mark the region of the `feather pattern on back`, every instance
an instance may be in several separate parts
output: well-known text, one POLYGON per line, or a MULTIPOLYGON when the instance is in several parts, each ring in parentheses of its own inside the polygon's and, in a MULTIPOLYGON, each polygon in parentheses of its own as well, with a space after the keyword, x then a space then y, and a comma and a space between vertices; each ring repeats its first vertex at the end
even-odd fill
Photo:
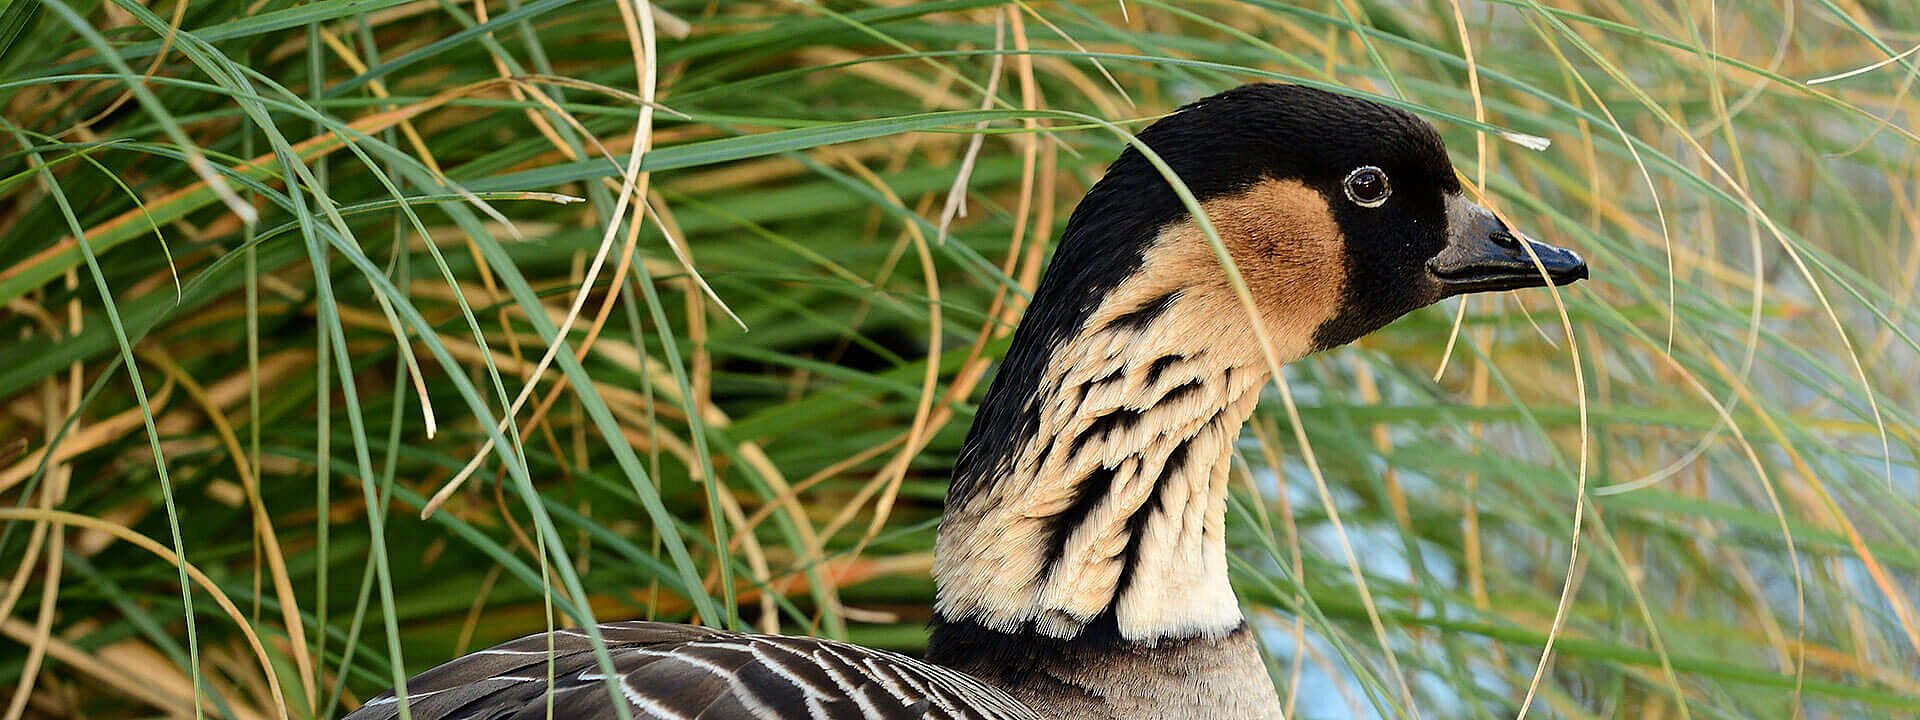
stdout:
MULTIPOLYGON (((532 635, 450 661, 407 681, 408 707, 412 720, 538 720, 544 718, 616 718, 615 703, 624 703, 635 720, 1039 720, 1038 715, 1003 692, 958 671, 931 665, 904 655, 824 639, 740 633, 679 624, 631 621, 598 625, 616 673, 609 686, 586 632, 574 629, 532 635)), ((399 700, 391 692, 373 698, 347 720, 388 720, 399 717, 399 700)))

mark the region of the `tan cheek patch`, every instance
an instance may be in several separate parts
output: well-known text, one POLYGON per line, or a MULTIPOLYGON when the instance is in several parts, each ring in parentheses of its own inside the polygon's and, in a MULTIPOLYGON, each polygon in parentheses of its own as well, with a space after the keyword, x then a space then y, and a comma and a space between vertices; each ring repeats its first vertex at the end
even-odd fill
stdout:
MULTIPOLYGON (((1338 314, 1348 279, 1344 238, 1323 195, 1298 181, 1265 180, 1240 193, 1209 200, 1201 205, 1240 272, 1284 363, 1310 352, 1313 337, 1321 325, 1338 314)), ((1214 344, 1257 354, 1235 360, 1258 361, 1257 351, 1245 329, 1246 311, 1198 223, 1188 220, 1164 230, 1128 292, 1144 300, 1178 288, 1182 299, 1176 312, 1166 312, 1176 334, 1197 333, 1214 344), (1249 341, 1237 349, 1230 335, 1249 341)))

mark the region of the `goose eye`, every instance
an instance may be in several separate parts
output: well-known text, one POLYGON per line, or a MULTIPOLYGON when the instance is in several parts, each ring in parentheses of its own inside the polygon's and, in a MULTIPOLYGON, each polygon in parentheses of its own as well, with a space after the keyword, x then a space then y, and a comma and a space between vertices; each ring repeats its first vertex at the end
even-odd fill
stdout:
POLYGON ((1347 197, 1353 202, 1364 207, 1372 208, 1381 206, 1392 193, 1386 174, 1376 166, 1363 166, 1352 171, 1344 180, 1344 187, 1347 197))

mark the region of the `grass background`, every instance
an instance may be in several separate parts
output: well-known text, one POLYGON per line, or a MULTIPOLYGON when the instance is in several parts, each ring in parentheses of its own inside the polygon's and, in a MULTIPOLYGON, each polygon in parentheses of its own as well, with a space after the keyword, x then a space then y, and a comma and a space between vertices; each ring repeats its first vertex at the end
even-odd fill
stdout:
POLYGON ((933 532, 949 465, 1065 213, 1133 130, 1183 102, 1249 80, 1283 80, 1349 88, 1427 114, 1449 140, 1457 165, 1515 225, 1589 256, 1595 278, 1574 288, 1453 301, 1287 371, 1298 414, 1266 401, 1243 440, 1230 513, 1236 587, 1259 628, 1290 717, 1839 718, 1920 716, 1919 387, 1920 139, 1915 132, 1920 6, 1898 0, 1761 0, 855 1, 313 0, 5 0, 0 28, 0 718, 334 716, 435 662, 552 625, 638 616, 831 636, 911 651, 924 644, 933 532), (1553 140, 1544 152, 1502 139, 1500 129, 1553 140), (458 478, 430 517, 421 508, 458 478))

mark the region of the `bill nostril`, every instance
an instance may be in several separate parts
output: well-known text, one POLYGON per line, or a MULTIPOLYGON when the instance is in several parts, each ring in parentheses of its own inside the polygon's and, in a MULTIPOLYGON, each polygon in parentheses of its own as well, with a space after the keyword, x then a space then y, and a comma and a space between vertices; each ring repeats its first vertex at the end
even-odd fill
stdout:
POLYGON ((1519 250, 1521 246, 1519 239, 1508 231, 1502 230, 1492 233, 1488 238, 1498 247, 1509 250, 1519 250))

